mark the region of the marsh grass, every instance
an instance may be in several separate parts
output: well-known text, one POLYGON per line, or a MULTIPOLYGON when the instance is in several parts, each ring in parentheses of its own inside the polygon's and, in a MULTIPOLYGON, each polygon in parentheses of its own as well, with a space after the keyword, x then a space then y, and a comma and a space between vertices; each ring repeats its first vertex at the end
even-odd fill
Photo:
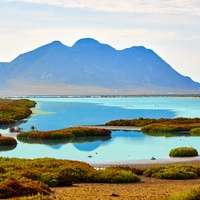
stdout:
POLYGON ((141 131, 146 134, 154 136, 160 136, 163 132, 167 137, 167 133, 170 136, 169 134, 173 133, 184 132, 184 133, 189 135, 189 134, 193 135, 198 136, 200 135, 200 118, 187 118, 180 117, 171 119, 167 118, 162 118, 158 119, 150 118, 142 118, 127 120, 123 119, 115 120, 110 121, 105 124, 107 126, 132 126, 141 127, 141 131), (192 129, 196 129, 194 130, 192 132, 192 129))
POLYGON ((190 135, 195 136, 200 136, 200 127, 198 128, 194 128, 190 130, 190 135))
POLYGON ((181 194, 176 194, 162 200, 200 200, 200 188, 193 188, 186 192, 181 194))
POLYGON ((159 166, 154 166, 149 168, 144 172, 144 176, 149 177, 153 177, 163 179, 172 179, 176 180, 176 179, 180 180, 191 179, 195 179, 200 177, 200 168, 199 166, 189 165, 180 165, 176 164, 178 165, 159 166))
POLYGON ((22 132, 17 135, 17 139, 23 138, 27 138, 27 139, 31 138, 36 139, 67 139, 76 138, 91 137, 110 136, 111 132, 110 130, 106 129, 97 128, 79 127, 74 127, 72 128, 67 128, 58 130, 44 131, 33 130, 33 131, 22 132))
POLYGON ((178 147, 180 148, 175 148, 170 151, 169 156, 172 157, 187 157, 198 156, 198 152, 195 148, 191 147, 178 147))

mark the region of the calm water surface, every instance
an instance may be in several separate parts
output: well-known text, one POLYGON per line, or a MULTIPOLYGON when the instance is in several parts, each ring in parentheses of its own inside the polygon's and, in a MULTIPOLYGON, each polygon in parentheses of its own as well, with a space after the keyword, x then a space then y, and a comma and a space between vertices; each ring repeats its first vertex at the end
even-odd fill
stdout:
MULTIPOLYGON (((160 118, 189 117, 200 117, 200 98, 151 97, 137 97, 132 98, 33 98, 37 103, 36 109, 42 111, 42 114, 33 114, 27 121, 27 122, 20 125, 24 130, 30 130, 30 126, 34 125, 39 130, 49 130, 58 129, 80 125, 102 124, 115 119, 129 119, 142 117, 145 118, 160 118)), ((183 146, 191 146, 195 148, 200 152, 200 137, 190 137, 186 136, 172 137, 155 137, 147 136, 139 132, 132 132, 116 131, 112 133, 111 138, 92 138, 90 141, 84 142, 84 140, 70 142, 68 141, 63 141, 64 144, 58 144, 58 142, 52 141, 45 141, 45 144, 31 144, 24 142, 18 141, 18 145, 15 149, 8 151, 0 151, 0 156, 13 157, 28 158, 51 157, 65 159, 77 160, 89 162, 118 161, 121 160, 144 159, 148 159, 154 156, 157 158, 164 158, 168 157, 169 151, 173 148, 183 146)), ((7 133, 8 129, 0 130, 0 132, 7 133)))

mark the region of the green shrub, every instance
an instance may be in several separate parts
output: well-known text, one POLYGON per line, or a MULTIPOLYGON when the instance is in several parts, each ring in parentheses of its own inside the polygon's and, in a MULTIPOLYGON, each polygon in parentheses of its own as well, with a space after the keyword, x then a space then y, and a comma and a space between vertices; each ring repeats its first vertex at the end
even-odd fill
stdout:
POLYGON ((174 127, 172 125, 160 124, 154 123, 156 124, 151 124, 143 126, 141 129, 142 132, 145 133, 160 133, 164 132, 165 133, 170 132, 174 132, 174 127))
POLYGON ((66 184, 61 185, 59 182, 59 175, 58 173, 46 172, 48 173, 43 173, 39 179, 40 180, 44 183, 51 187, 65 186, 69 186, 70 185, 71 187, 72 183, 71 182, 66 184))
POLYGON ((194 128, 190 130, 190 135, 195 136, 200 136, 200 128, 194 128))
POLYGON ((130 171, 123 170, 119 170, 111 168, 107 168, 102 170, 97 170, 91 177, 91 182, 104 183, 128 183, 139 182, 140 180, 140 178, 135 174, 130 171))
POLYGON ((31 195, 36 195, 39 193, 43 194, 44 195, 49 195, 50 193, 50 188, 46 185, 45 184, 38 181, 34 181, 26 179, 22 179, 20 180, 12 180, 2 185, 0 185, 0 198, 2 199, 15 197, 19 197, 31 195))
POLYGON ((23 170, 22 176, 32 180, 40 180, 41 178, 41 173, 35 170, 25 170, 24 172, 23 170))
POLYGON ((170 157, 187 157, 198 156, 198 152, 195 148, 191 147, 179 147, 181 148, 176 148, 171 150, 169 154, 170 157))
POLYGON ((140 168, 138 167, 134 167, 128 166, 122 165, 124 166, 113 166, 109 167, 109 169, 118 170, 123 170, 130 171, 135 174, 138 175, 142 175, 145 170, 145 169, 140 168))
POLYGON ((191 165, 169 165, 167 166, 154 166, 149 168, 144 172, 144 176, 149 177, 153 177, 163 179, 178 179, 182 180, 187 179, 194 179, 200 177, 200 167, 191 165))
POLYGON ((190 189, 190 190, 184 193, 180 194, 176 194, 172 196, 168 197, 162 200, 200 200, 200 188, 193 188, 195 189, 190 189))

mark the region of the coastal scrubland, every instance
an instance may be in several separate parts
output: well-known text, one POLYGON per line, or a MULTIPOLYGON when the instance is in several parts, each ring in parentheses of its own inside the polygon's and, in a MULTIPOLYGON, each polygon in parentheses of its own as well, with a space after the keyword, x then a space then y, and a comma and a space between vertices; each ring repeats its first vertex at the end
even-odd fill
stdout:
POLYGON ((0 97, 0 125, 5 125, 14 124, 20 120, 27 118, 32 114, 32 112, 30 108, 35 107, 36 103, 36 102, 31 100, 25 99, 14 100, 12 99, 1 99, 0 97))
POLYGON ((198 199, 200 195, 200 161, 194 161, 193 163, 181 164, 166 164, 160 165, 154 164, 122 166, 113 166, 102 169, 100 168, 95 168, 87 163, 75 161, 52 159, 53 158, 30 159, 8 158, 0 158, 0 199, 33 199, 37 200, 44 199, 55 200, 84 199, 88 200, 91 199, 112 199, 115 197, 126 200, 131 199, 145 200, 162 199, 171 199, 186 200, 198 199))
MULTIPOLYGON (((0 157, 0 199, 9 199, 22 200, 26 199, 45 200, 62 200, 83 199, 87 200, 96 199, 100 200, 116 198, 122 200, 187 200, 200 199, 200 160, 187 162, 170 164, 154 164, 110 166, 103 168, 100 166, 97 168, 87 163, 76 161, 52 159, 52 158, 29 159, 11 158, 4 158, 0 157)), ((175 133, 179 131, 196 136, 200 135, 200 118, 148 119, 140 118, 131 120, 117 120, 106 123, 106 125, 119 126, 133 126, 142 127, 143 133, 159 136, 160 133, 175 133)), ((19 129, 20 133, 17 135, 18 139, 23 138, 52 139, 60 139, 96 136, 110 136, 111 130, 82 127, 75 127, 66 129, 47 131, 34 130, 23 132, 19 129)), ((0 99, 0 125, 4 125, 15 124, 19 121, 30 116, 32 113, 31 108, 37 104, 33 101, 27 100, 22 100, 0 99)), ((7 144, 11 141, 11 145, 15 144, 14 138, 0 136, 0 144, 7 144)), ((190 151, 194 152, 194 149, 182 148, 181 153, 190 151)))

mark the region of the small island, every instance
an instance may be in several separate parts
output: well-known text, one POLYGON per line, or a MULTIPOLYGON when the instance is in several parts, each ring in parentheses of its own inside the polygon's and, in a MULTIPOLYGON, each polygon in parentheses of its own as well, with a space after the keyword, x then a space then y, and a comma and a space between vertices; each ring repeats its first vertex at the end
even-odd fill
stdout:
POLYGON ((74 138, 87 137, 91 137, 96 136, 94 137, 105 136, 110 136, 111 132, 110 130, 101 128, 97 128, 79 127, 74 127, 70 128, 67 128, 58 130, 44 131, 33 130, 25 132, 22 132, 17 135, 17 139, 25 138, 42 139, 67 139, 74 138))
POLYGON ((111 121, 106 123, 105 126, 124 126, 141 127, 141 131, 146 134, 154 136, 158 136, 164 134, 176 133, 180 132, 194 136, 200 136, 200 118, 187 118, 180 117, 176 118, 171 118, 173 119, 165 118, 156 119, 152 118, 142 118, 127 120, 124 119, 114 120, 111 121))

